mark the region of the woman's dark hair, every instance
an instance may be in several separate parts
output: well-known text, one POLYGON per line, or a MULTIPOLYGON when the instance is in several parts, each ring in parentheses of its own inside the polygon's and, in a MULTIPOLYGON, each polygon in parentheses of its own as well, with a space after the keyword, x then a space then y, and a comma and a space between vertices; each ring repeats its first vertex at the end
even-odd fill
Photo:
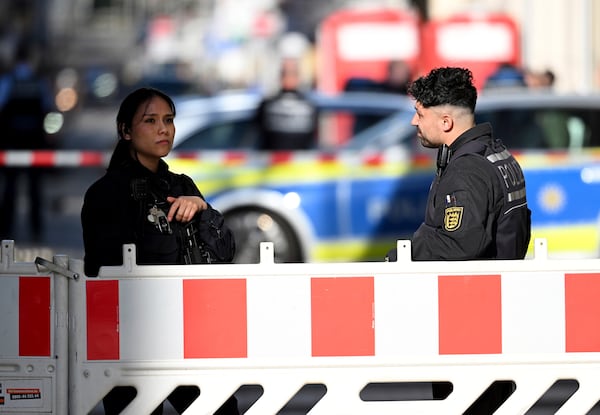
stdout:
POLYGON ((174 116, 176 112, 173 100, 165 93, 157 89, 149 87, 142 87, 130 93, 121 103, 116 119, 118 137, 122 139, 125 133, 131 129, 133 118, 135 114, 141 105, 147 102, 154 97, 159 97, 166 101, 170 107, 174 116))
POLYGON ((428 74, 419 78, 410 84, 408 91, 411 96, 425 108, 447 104, 467 108, 473 113, 475 109, 477 98, 477 92, 476 88, 473 84, 473 77, 471 71, 465 68, 449 67, 435 68, 428 74))
POLYGON ((143 87, 135 90, 125 97, 120 106, 116 119, 117 132, 119 139, 110 161, 109 165, 109 169, 114 166, 129 158, 129 150, 131 141, 124 139, 124 135, 131 130, 134 117, 138 109, 152 98, 157 97, 161 98, 167 102, 174 116, 176 113, 175 105, 172 99, 165 93, 157 89, 149 87, 143 87))

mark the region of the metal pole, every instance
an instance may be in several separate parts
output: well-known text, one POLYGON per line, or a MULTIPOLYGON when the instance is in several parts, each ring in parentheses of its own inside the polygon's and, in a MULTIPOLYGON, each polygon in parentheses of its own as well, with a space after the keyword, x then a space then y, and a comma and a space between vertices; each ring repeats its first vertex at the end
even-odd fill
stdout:
MULTIPOLYGON (((56 399, 55 406, 57 414, 65 414, 69 413, 68 407, 69 399, 69 371, 68 367, 69 363, 68 346, 69 339, 68 320, 68 292, 69 278, 55 272, 53 273, 54 289, 54 333, 54 354, 56 361, 56 399)), ((55 265, 66 268, 68 267, 68 257, 64 255, 57 255, 52 259, 55 265)))

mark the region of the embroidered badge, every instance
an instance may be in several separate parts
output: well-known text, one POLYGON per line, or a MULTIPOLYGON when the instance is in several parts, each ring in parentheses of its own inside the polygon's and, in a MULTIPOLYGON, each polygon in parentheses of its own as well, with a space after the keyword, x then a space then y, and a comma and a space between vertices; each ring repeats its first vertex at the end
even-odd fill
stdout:
POLYGON ((449 232, 457 230, 461 224, 463 212, 463 207, 449 207, 445 209, 444 222, 444 229, 449 232))

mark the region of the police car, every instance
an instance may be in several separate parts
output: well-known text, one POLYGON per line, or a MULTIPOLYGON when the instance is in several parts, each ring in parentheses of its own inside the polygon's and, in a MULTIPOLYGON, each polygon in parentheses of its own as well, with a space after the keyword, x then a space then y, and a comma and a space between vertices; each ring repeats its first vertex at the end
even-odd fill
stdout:
MULTIPOLYGON (((177 130, 173 149, 179 151, 232 150, 252 150, 260 147, 260 131, 255 117, 262 98, 259 93, 231 91, 211 96, 199 97, 187 95, 174 98, 177 110, 176 123, 177 130)), ((316 149, 333 149, 350 140, 356 134, 399 111, 407 113, 413 111, 413 103, 408 97, 391 94, 360 92, 347 93, 338 95, 330 95, 308 92, 307 96, 319 111, 319 125, 316 149)))
MULTIPOLYGON (((190 175, 211 203, 222 211, 236 236, 238 251, 235 262, 248 263, 257 261, 260 241, 274 241, 276 262, 317 262, 381 260, 397 239, 409 237, 423 220, 428 190, 434 173, 436 151, 421 147, 410 124, 415 105, 409 98, 360 93, 360 97, 321 97, 320 148, 309 151, 281 152, 258 152, 253 149, 253 140, 239 131, 253 130, 252 115, 258 99, 239 117, 223 115, 223 123, 194 128, 185 113, 191 110, 178 102, 177 133, 175 148, 168 161, 172 169, 190 175), (353 127, 377 107, 379 121, 368 123, 366 129, 353 127), (237 143, 224 148, 216 143, 223 142, 224 131, 232 131, 237 143), (384 119, 381 102, 387 99, 396 112, 384 119), (205 151, 206 147, 220 150, 205 151)), ((600 96, 570 96, 524 91, 507 94, 481 95, 477 108, 477 122, 491 121, 498 136, 503 139, 521 163, 525 174, 533 224, 532 238, 547 237, 550 257, 597 257, 599 248, 600 183, 600 96)))

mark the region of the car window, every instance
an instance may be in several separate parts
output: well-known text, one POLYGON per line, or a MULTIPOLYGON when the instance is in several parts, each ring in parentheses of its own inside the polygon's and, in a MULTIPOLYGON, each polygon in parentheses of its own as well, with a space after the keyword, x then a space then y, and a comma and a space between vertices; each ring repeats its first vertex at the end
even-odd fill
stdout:
POLYGON ((248 149, 255 148, 258 141, 259 132, 256 123, 249 119, 241 120, 225 120, 208 126, 195 132, 177 146, 177 150, 187 150, 191 151, 204 150, 248 149))
MULTIPOLYGON (((213 97, 205 97, 198 99, 191 97, 182 98, 176 103, 178 108, 176 150, 192 151, 207 150, 260 149, 261 133, 255 115, 260 102, 260 96, 253 94, 232 95, 226 94, 213 97)), ((398 96, 391 94, 352 93, 336 95, 321 94, 316 92, 309 95, 316 107, 318 116, 316 147, 325 150, 332 150, 342 147, 356 136, 375 126, 387 117, 401 109, 413 111, 413 102, 404 96, 398 96)))
POLYGON ((319 112, 318 131, 318 144, 321 149, 332 149, 340 147, 340 145, 349 141, 355 136, 372 126, 383 120, 389 114, 385 114, 370 112, 352 112, 345 110, 335 110, 331 109, 325 110, 321 109, 319 112))
MULTIPOLYGON (((177 144, 177 150, 189 151, 206 150, 242 149, 255 149, 259 147, 260 129, 255 119, 238 119, 216 121, 196 131, 177 144)), ((319 111, 317 140, 319 148, 326 149, 332 149, 349 140, 354 136, 382 120, 385 116, 380 113, 364 112, 353 112, 346 110, 326 109, 319 111)))
POLYGON ((509 148, 520 149, 578 149, 599 145, 598 117, 600 116, 600 110, 581 108, 537 108, 533 109, 512 108, 508 109, 478 111, 476 115, 476 123, 491 122, 496 136, 502 139, 509 148))
POLYGON ((410 124, 414 113, 405 111, 399 111, 386 117, 381 121, 359 132, 349 141, 344 146, 345 149, 367 149, 375 151, 381 151, 393 146, 407 146, 412 147, 417 143, 416 136, 416 128, 410 124))

